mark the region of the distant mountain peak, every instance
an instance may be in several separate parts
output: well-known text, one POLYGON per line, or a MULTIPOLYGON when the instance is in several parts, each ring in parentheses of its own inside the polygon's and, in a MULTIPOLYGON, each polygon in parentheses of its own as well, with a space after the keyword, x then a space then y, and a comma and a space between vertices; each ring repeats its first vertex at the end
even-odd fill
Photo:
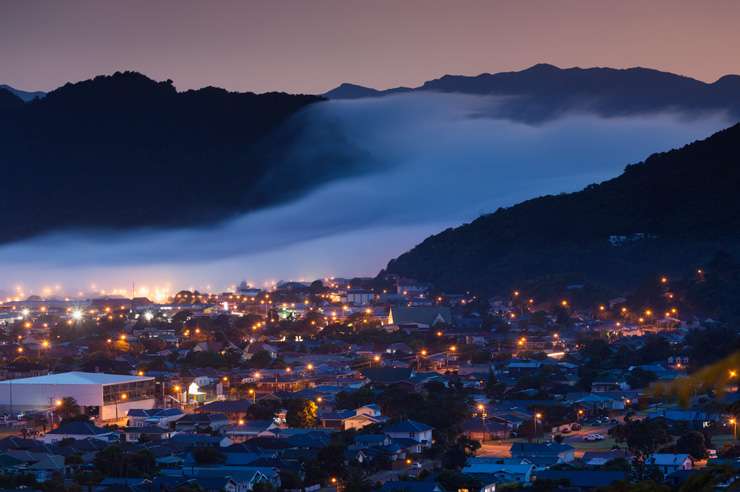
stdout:
POLYGON ((35 99, 45 97, 46 93, 39 91, 28 91, 20 90, 5 84, 0 84, 0 90, 5 90, 11 93, 22 100, 22 101, 27 102, 35 99))

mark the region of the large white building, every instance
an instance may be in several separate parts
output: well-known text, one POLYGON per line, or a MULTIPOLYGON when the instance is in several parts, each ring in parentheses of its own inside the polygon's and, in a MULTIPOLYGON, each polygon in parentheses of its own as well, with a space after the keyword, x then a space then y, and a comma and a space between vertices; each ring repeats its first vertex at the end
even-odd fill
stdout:
POLYGON ((0 381, 0 408, 13 411, 44 410, 52 411, 58 401, 66 397, 73 397, 87 415, 105 421, 125 418, 129 409, 152 409, 155 404, 155 382, 153 377, 81 372, 68 372, 35 377, 0 381))

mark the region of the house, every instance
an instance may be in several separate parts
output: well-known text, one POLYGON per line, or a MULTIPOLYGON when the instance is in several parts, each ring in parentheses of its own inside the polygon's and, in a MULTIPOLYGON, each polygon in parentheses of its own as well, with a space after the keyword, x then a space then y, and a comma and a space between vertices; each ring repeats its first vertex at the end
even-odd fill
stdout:
POLYGON ((198 413, 196 414, 188 414, 179 419, 175 423, 175 429, 178 431, 216 431, 228 425, 229 421, 226 415, 218 413, 198 413))
POLYGON ((254 355, 259 352, 265 351, 270 355, 271 359, 277 359, 279 354, 279 350, 275 347, 266 343, 258 342, 251 343, 243 350, 241 358, 244 360, 251 360, 254 355))
POLYGON ((606 464, 613 460, 622 459, 630 461, 632 456, 628 451, 620 449, 613 449, 615 450, 603 451, 591 451, 585 452, 581 459, 584 464, 588 466, 601 466, 606 464))
POLYGON ((350 304, 358 306, 365 305, 369 304, 374 298, 374 294, 372 291, 361 289, 349 289, 346 294, 346 302, 350 304))
POLYGON ((510 452, 512 457, 518 459, 524 459, 536 465, 540 468, 557 464, 574 462, 574 448, 567 444, 562 444, 554 442, 535 443, 521 442, 516 442, 511 445, 510 452))
POLYGON ((439 306, 420 306, 416 307, 400 306, 391 306, 387 320, 387 324, 406 327, 413 327, 417 329, 429 329, 440 323, 449 324, 452 322, 451 310, 447 307, 439 306))
POLYGON ((410 383, 410 379, 413 374, 412 369, 408 368, 380 367, 372 367, 361 370, 361 373, 364 377, 370 380, 370 383, 376 386, 386 386, 401 383, 410 383))
POLYGON ((663 475, 667 475, 679 470, 689 470, 693 468, 693 462, 691 458, 688 454, 655 453, 648 456, 645 461, 646 466, 656 468, 661 471, 663 475))
POLYGON ((532 463, 503 462, 506 460, 500 460, 488 458, 471 458, 461 472, 466 475, 470 475, 478 479, 485 484, 489 491, 495 490, 495 485, 512 484, 529 484, 532 480, 533 475, 535 471, 535 467, 532 463))
POLYGON ((126 442, 133 442, 146 441, 148 442, 166 440, 172 437, 174 431, 155 425, 149 426, 125 427, 124 432, 126 442))
POLYGON ((164 428, 170 428, 172 423, 183 417, 185 414, 180 408, 157 408, 153 409, 130 409, 128 412, 128 427, 158 426, 164 428))
POLYGON ((354 440, 354 446, 359 449, 366 449, 371 447, 386 446, 390 445, 391 441, 390 437, 384 434, 362 434, 356 436, 354 440))
POLYGON ((433 428, 425 424, 411 420, 404 420, 388 425, 384 428, 384 432, 393 439, 411 439, 425 448, 431 447, 432 441, 432 432, 433 428))
POLYGON ((51 454, 47 452, 34 452, 18 450, 8 450, 5 455, 9 457, 24 463, 23 472, 33 474, 37 481, 42 482, 50 480, 55 474, 59 474, 63 476, 66 470, 65 463, 65 457, 58 454, 51 454))
POLYGON ((651 419, 660 418, 665 419, 671 423, 684 425, 693 430, 699 430, 708 427, 713 423, 723 421, 721 413, 710 413, 700 410, 672 408, 670 409, 655 409, 647 411, 647 418, 651 419))
POLYGON ((382 416, 380 407, 376 404, 369 404, 353 410, 342 410, 331 412, 326 412, 319 415, 320 422, 322 427, 334 428, 343 430, 356 429, 361 429, 369 425, 387 422, 387 417, 382 416))
POLYGON ((252 438, 270 435, 272 438, 274 435, 269 433, 270 430, 278 427, 272 420, 248 420, 243 423, 236 425, 229 426, 224 429, 224 434, 234 442, 236 443, 243 442, 252 438))
POLYGON ((116 432, 95 426, 92 422, 73 421, 64 423, 55 429, 46 433, 41 439, 44 443, 51 444, 67 439, 80 440, 91 438, 107 442, 116 442, 120 439, 116 432))
POLYGON ((167 444, 182 450, 197 446, 208 447, 221 447, 221 448, 230 446, 234 443, 227 437, 218 435, 215 436, 206 434, 175 433, 168 442, 167 444))

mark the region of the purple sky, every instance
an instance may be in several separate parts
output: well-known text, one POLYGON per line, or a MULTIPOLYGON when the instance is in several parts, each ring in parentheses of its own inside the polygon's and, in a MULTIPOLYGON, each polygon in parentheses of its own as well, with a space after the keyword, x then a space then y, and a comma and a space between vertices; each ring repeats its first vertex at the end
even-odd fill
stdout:
POLYGON ((739 42, 740 3, 736 0, 690 1, 663 0, 610 2, 587 0, 554 1, 318 0, 216 1, 176 0, 168 1, 0 0, 0 81, 25 90, 50 90, 65 82, 122 69, 135 69, 157 79, 173 79, 180 90, 214 84, 234 90, 309 92, 323 92, 344 81, 384 88, 397 85, 414 85, 446 73, 469 74, 520 69, 542 61, 562 66, 647 66, 712 81, 724 74, 740 72, 739 42))

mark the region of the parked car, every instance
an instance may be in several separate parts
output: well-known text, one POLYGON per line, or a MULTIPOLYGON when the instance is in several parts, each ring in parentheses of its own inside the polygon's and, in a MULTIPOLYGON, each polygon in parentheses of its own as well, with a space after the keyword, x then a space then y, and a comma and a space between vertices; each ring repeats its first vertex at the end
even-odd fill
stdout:
POLYGON ((573 423, 570 428, 573 431, 578 431, 582 429, 582 428, 581 424, 577 423, 573 423))

